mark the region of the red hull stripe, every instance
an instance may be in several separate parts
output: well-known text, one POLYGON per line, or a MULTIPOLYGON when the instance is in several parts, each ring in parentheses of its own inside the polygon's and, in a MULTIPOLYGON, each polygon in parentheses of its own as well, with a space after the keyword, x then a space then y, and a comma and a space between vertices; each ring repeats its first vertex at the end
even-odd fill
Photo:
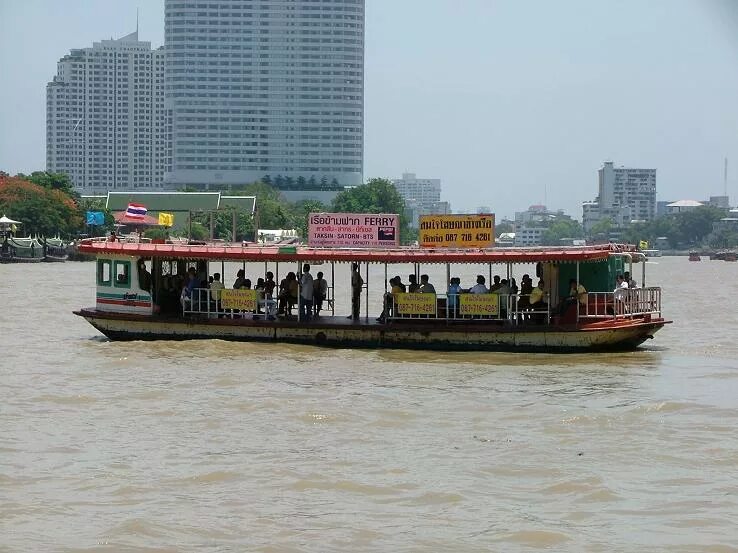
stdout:
POLYGON ((117 300, 109 299, 97 298, 97 303, 102 304, 118 305, 140 307, 150 307, 152 303, 148 302, 133 301, 117 300))

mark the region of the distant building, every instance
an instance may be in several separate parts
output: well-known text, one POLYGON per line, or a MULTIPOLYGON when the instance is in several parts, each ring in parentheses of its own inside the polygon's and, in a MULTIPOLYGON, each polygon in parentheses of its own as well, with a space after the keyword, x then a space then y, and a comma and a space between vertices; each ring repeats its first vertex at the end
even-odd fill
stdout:
POLYGON ((268 175, 275 182, 275 177, 336 180, 341 186, 362 184, 364 120, 364 0, 303 0, 295 2, 283 0, 165 0, 166 104, 172 115, 172 169, 164 178, 172 186, 190 185, 199 189, 249 183, 268 175))
POLYGON ((656 217, 656 169, 649 169, 614 167, 613 161, 606 161, 598 171, 599 183, 599 196, 592 202, 584 202, 583 207, 583 225, 585 232, 589 232, 594 225, 606 218, 610 218, 616 227, 626 227, 633 221, 650 221, 656 217))
POLYGON ((688 211, 693 210, 704 205, 703 203, 698 201, 692 200, 681 200, 674 202, 667 204, 667 214, 671 214, 680 213, 688 211))
POLYGON ((451 213, 451 207, 449 203, 440 199, 441 191, 441 183, 440 179, 418 179, 414 173, 404 173, 400 179, 393 179, 393 183, 399 194, 405 201, 406 208, 410 223, 413 228, 418 228, 419 216, 431 214, 447 214, 451 213))
POLYGON ((164 53, 162 49, 151 50, 150 42, 139 41, 135 32, 116 40, 104 40, 93 44, 92 48, 74 49, 57 63, 57 74, 47 86, 46 171, 66 173, 79 193, 104 193, 108 190, 160 189, 169 162, 168 131, 163 101, 164 85, 164 53))
POLYGON ((543 235, 546 231, 548 227, 535 226, 531 227, 527 226, 516 227, 514 235, 514 246, 524 247, 537 246, 541 244, 543 235))

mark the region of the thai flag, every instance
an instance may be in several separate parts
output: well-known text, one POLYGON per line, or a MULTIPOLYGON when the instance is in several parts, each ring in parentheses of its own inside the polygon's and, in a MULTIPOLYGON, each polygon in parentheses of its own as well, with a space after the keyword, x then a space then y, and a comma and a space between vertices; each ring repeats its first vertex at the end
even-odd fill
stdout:
POLYGON ((138 219, 144 219, 147 213, 147 209, 144 205, 140 204, 133 203, 129 203, 125 214, 127 218, 138 219))

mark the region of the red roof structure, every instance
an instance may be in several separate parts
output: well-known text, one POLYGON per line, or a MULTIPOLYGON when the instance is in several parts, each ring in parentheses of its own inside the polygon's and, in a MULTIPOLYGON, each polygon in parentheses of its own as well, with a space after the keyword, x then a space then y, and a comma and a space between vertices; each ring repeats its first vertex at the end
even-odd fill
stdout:
POLYGON ((130 226, 159 226, 158 219, 145 214, 141 217, 128 217, 125 211, 122 212, 117 212, 113 215, 116 223, 118 224, 130 226))
POLYGON ((79 247, 80 252, 94 254, 113 254, 148 257, 191 259, 209 259, 260 262, 310 262, 320 261, 373 263, 470 264, 480 263, 593 262, 605 260, 612 254, 623 253, 638 253, 636 247, 631 245, 604 244, 595 246, 536 248, 505 248, 469 250, 404 248, 390 249, 361 249, 315 248, 296 246, 267 246, 232 244, 217 245, 169 244, 111 242, 89 239, 82 242, 79 247))

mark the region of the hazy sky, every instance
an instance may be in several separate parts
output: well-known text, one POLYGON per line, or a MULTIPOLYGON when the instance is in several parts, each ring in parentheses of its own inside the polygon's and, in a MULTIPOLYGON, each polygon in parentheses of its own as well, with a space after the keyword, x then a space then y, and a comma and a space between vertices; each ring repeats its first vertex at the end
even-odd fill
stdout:
MULTIPOLYGON (((723 158, 729 157, 728 191, 733 205, 738 203, 738 1, 728 0, 527 0, 366 0, 365 176, 399 177, 403 172, 415 172, 419 177, 442 178, 443 196, 456 212, 472 211, 487 204, 501 218, 539 202, 581 218, 581 203, 597 195, 597 170, 606 158, 624 166, 657 168, 657 199, 701 199, 723 193, 723 158)), ((104 38, 117 38, 135 29, 137 6, 140 12, 140 39, 163 45, 163 0, 0 0, 0 169, 13 173, 45 168, 45 84, 54 76, 58 59, 73 48, 82 48, 104 38)))

